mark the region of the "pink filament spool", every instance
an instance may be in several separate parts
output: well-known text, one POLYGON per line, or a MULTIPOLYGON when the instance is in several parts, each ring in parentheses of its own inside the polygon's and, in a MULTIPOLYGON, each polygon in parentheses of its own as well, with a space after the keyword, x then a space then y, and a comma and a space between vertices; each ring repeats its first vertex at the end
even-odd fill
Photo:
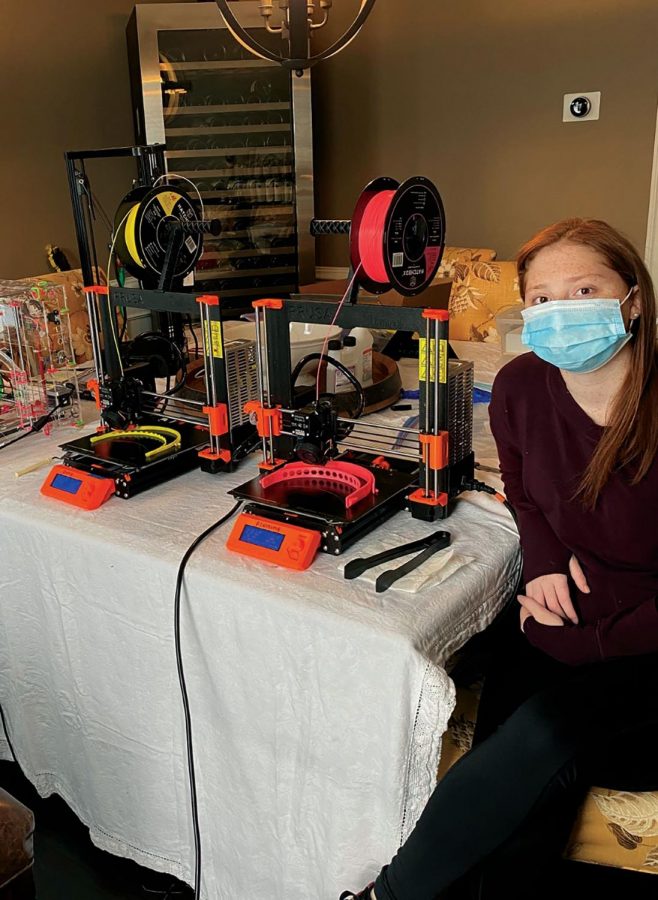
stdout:
POLYGON ((381 177, 368 184, 359 197, 351 220, 350 235, 350 261, 360 286, 372 293, 379 294, 392 289, 405 296, 414 296, 420 293, 430 284, 438 269, 445 244, 445 215, 441 198, 436 186, 423 176, 415 176, 400 184, 392 178, 381 177))
POLYGON ((375 195, 369 200, 362 217, 358 233, 358 249, 362 267, 366 275, 374 281, 385 284, 389 282, 389 278, 386 268, 384 257, 384 236, 387 215, 396 193, 394 190, 384 190, 375 195))

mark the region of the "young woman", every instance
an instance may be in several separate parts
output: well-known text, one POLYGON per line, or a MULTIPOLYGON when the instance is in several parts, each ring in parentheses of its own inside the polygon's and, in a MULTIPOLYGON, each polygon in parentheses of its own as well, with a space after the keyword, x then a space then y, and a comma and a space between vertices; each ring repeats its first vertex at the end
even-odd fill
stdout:
POLYGON ((521 249, 517 261, 524 308, 524 341, 531 351, 503 367, 494 384, 490 416, 507 496, 516 509, 524 558, 525 593, 519 597, 513 636, 485 680, 473 747, 440 781, 410 837, 375 882, 358 894, 344 893, 340 900, 435 900, 439 897, 538 897, 547 891, 580 804, 591 784, 632 791, 658 789, 658 518, 658 361, 655 296, 647 269, 630 243, 605 222, 570 218, 542 230, 521 249))

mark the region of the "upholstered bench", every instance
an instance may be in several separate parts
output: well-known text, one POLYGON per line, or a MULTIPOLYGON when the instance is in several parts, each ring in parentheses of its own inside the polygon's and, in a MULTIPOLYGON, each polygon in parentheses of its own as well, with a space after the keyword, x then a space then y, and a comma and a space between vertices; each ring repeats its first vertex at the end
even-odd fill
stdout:
POLYGON ((0 900, 30 900, 35 896, 32 876, 34 819, 33 812, 0 787, 0 900))
MULTIPOLYGON (((624 792, 592 787, 588 794, 575 823, 564 855, 567 859, 618 867, 649 873, 658 874, 658 791, 638 793, 624 792)), ((438 779, 470 748, 474 731, 481 681, 464 687, 458 685, 456 706, 443 739, 441 757, 438 773, 438 779)))

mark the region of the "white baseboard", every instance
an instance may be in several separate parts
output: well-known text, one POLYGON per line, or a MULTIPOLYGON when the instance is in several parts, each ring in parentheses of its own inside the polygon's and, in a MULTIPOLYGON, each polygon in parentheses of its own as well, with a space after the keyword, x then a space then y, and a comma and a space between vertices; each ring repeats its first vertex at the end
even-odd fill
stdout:
POLYGON ((318 281, 331 280, 342 280, 347 278, 348 274, 348 267, 317 266, 316 269, 316 278, 318 281))

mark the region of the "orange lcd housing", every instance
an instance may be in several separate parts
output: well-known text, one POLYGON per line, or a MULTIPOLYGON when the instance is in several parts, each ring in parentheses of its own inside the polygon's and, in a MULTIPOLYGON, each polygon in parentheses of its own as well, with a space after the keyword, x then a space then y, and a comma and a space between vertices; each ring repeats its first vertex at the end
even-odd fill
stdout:
POLYGON ((56 465, 49 473, 40 490, 43 495, 62 501, 86 510, 97 509, 115 493, 115 483, 114 479, 82 471, 69 466, 61 465, 56 465))
POLYGON ((321 538, 320 532, 283 522, 279 522, 246 512, 240 514, 235 523, 227 542, 227 548, 259 560, 296 570, 303 570, 309 567, 313 560, 320 544, 321 538))

